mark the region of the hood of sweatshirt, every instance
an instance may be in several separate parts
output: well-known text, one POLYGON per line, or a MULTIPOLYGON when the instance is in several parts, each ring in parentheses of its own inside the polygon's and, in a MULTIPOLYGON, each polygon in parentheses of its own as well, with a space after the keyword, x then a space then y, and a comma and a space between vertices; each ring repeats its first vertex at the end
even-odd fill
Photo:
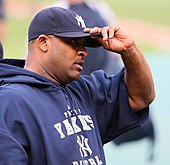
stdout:
POLYGON ((26 84, 30 86, 36 86, 39 88, 47 88, 53 86, 60 88, 60 86, 58 85, 46 78, 31 71, 27 70, 23 68, 25 64, 25 60, 21 59, 0 59, 0 85, 9 84, 18 83, 22 84, 26 84))

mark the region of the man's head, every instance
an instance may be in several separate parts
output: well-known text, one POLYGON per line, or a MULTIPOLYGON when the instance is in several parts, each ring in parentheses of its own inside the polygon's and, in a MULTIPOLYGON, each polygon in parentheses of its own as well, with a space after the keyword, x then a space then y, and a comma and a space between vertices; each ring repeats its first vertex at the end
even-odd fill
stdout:
POLYGON ((44 9, 37 14, 33 19, 29 27, 28 36, 29 43, 29 47, 27 59, 25 68, 33 71, 59 84, 67 84, 74 80, 78 80, 80 73, 83 68, 84 59, 87 55, 86 46, 93 47, 97 47, 101 46, 99 42, 91 37, 92 34, 83 32, 84 28, 85 28, 85 24, 81 16, 78 16, 77 14, 70 10, 57 7, 53 7, 44 9))

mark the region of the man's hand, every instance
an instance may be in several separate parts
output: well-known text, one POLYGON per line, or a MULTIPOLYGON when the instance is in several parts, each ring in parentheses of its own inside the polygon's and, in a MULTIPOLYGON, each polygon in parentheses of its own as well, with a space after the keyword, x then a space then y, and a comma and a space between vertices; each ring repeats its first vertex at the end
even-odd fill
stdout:
POLYGON ((103 46, 105 49, 121 54, 133 45, 134 43, 132 39, 124 29, 119 26, 106 26, 108 27, 98 28, 100 27, 88 28, 84 29, 84 32, 89 32, 87 33, 94 34, 99 33, 102 35, 100 36, 95 36, 91 37, 94 38, 100 42, 103 46))

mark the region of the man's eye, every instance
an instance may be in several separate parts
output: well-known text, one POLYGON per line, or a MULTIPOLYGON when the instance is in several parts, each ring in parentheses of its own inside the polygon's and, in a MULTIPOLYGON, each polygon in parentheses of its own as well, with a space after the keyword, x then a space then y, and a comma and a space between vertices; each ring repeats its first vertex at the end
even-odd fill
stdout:
POLYGON ((77 46, 78 42, 75 40, 73 39, 72 38, 71 43, 73 46, 77 46))
POLYGON ((85 39, 71 39, 71 42, 72 46, 76 47, 81 46, 85 46, 85 42, 86 44, 85 39))
POLYGON ((78 40, 74 39, 72 39, 71 42, 73 46, 79 46, 80 44, 78 40))

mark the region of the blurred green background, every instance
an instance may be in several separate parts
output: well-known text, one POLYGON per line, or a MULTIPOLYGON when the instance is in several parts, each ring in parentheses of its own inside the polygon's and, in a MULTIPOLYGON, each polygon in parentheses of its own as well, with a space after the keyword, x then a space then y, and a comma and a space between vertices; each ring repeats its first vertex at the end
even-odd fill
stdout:
POLYGON ((132 18, 144 20, 145 21, 157 23, 170 26, 170 19, 168 18, 170 14, 170 1, 168 0, 144 0, 140 1, 134 0, 106 0, 112 7, 118 16, 124 16, 132 18))
MULTIPOLYGON (((56 1, 54 0, 7 0, 7 7, 11 6, 9 7, 11 8, 6 11, 8 11, 7 20, 7 33, 6 38, 4 42, 5 57, 17 57, 22 58, 26 53, 27 34, 27 30, 30 20, 35 12, 36 10, 41 8, 41 6, 47 6, 56 1), (25 12, 23 8, 21 7, 25 5, 27 6, 27 10, 25 12), (21 4, 20 8, 19 9, 15 8, 21 4), (12 7, 13 4, 13 9, 12 7), (13 10, 10 9, 12 8, 13 10), (28 11, 29 8, 29 13, 28 11)), ((160 25, 167 26, 165 27, 170 27, 170 20, 168 16, 170 15, 170 1, 168 0, 156 0, 158 1, 152 0, 148 1, 148 0, 139 1, 131 0, 106 0, 114 11, 118 18, 130 18, 145 21, 150 23, 154 23, 160 25)), ((135 38, 138 45, 141 49, 142 51, 146 52, 159 51, 159 49, 151 43, 146 41, 145 42, 141 39, 139 38, 135 38)))

